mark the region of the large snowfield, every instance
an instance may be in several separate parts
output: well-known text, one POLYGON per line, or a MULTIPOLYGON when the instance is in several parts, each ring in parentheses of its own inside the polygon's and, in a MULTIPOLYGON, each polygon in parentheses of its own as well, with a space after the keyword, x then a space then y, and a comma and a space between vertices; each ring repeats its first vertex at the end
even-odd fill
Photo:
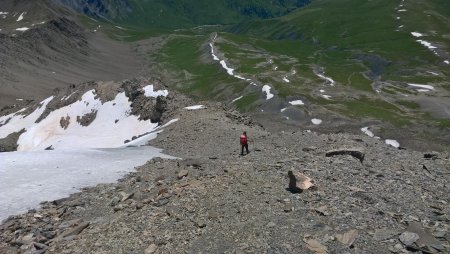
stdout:
MULTIPOLYGON (((131 103, 125 93, 118 93, 112 101, 103 102, 99 99, 94 90, 89 90, 79 100, 71 104, 52 111, 44 118, 37 122, 51 101, 57 99, 51 96, 45 100, 31 113, 25 115, 25 108, 12 114, 0 117, 0 138, 4 138, 13 133, 24 130, 17 142, 18 152, 0 153, 0 221, 11 215, 25 212, 29 209, 38 207, 39 203, 66 197, 84 187, 93 186, 100 183, 109 183, 115 181, 134 169, 155 157, 172 158, 161 153, 159 149, 143 145, 155 137, 166 126, 178 120, 173 118, 168 124, 161 126, 148 120, 140 120, 138 116, 131 114, 131 103), (81 119, 89 116, 94 118, 83 125, 81 119)), ((154 91, 153 85, 149 85, 143 88, 147 97, 168 96, 168 90, 154 91)), ((68 100, 64 96, 61 100, 68 100)))
POLYGON ((162 154, 160 149, 146 146, 141 147, 131 147, 115 149, 95 149, 40 151, 20 152, 0 153, 0 222, 10 215, 18 214, 37 207, 42 201, 50 201, 66 197, 71 194, 77 192, 84 187, 94 186, 100 183, 111 183, 117 180, 154 157, 169 158, 173 157, 162 154))

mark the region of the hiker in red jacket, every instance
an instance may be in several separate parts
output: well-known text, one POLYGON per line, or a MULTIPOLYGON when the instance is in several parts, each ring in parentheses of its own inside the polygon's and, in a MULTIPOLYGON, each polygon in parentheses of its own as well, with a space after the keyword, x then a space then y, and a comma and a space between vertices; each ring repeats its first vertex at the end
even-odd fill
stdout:
POLYGON ((246 132, 242 132, 244 133, 240 136, 241 151, 241 155, 244 155, 244 147, 245 147, 247 155, 249 153, 248 144, 248 138, 246 132))

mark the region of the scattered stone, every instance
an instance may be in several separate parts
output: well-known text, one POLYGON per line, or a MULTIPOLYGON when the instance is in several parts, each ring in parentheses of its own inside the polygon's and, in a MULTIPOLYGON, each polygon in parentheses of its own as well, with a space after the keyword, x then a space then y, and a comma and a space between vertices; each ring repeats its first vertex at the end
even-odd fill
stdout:
POLYGON ((19 249, 12 247, 0 247, 0 253, 5 254, 17 254, 19 253, 19 249))
POLYGON ((157 246, 156 244, 151 244, 145 249, 144 253, 147 254, 152 254, 156 252, 158 247, 157 246))
POLYGON ((134 192, 129 193, 123 192, 118 193, 120 194, 121 198, 120 202, 123 202, 133 197, 134 196, 134 192))
POLYGON ((178 179, 180 180, 188 176, 189 172, 188 170, 181 170, 178 174, 178 179))
POLYGON ((269 228, 272 228, 276 226, 277 225, 273 222, 269 222, 266 226, 269 228))
POLYGON ((286 212, 290 212, 294 211, 294 208, 292 204, 288 203, 287 202, 284 206, 284 210, 283 208, 284 212, 288 213, 286 212))
POLYGON ((67 230, 59 236, 57 237, 60 239, 70 236, 78 235, 79 234, 86 228, 91 224, 88 222, 84 222, 82 223, 76 227, 72 229, 67 230))
POLYGON ((165 205, 169 203, 169 199, 166 198, 162 198, 157 201, 156 206, 160 207, 165 205))
POLYGON ((316 212, 323 216, 328 216, 330 215, 330 211, 329 213, 327 206, 321 206, 319 207, 314 209, 316 212))
POLYGON ((120 198, 116 196, 116 197, 113 198, 110 202, 110 206, 114 207, 115 206, 119 203, 121 199, 120 198))
POLYGON ((323 245, 318 241, 314 239, 304 239, 302 240, 306 243, 306 247, 310 250, 314 252, 316 254, 324 254, 328 253, 327 247, 323 245))
POLYGON ((365 156, 364 151, 363 153, 362 149, 339 149, 337 150, 331 150, 326 152, 326 157, 330 157, 340 155, 350 155, 359 160, 360 160, 361 163, 363 163, 365 156))
POLYGON ((198 228, 202 228, 206 227, 206 222, 202 220, 198 220, 200 221, 196 221, 195 224, 198 228))
POLYGON ((317 147, 313 146, 308 147, 304 148, 303 147, 302 151, 307 152, 311 152, 317 150, 317 147))
POLYGON ((336 239, 340 242, 348 247, 352 246, 358 235, 358 231, 356 230, 351 230, 343 234, 336 234, 336 239))
POLYGON ((417 235, 417 239, 413 242, 416 242, 417 246, 422 249, 429 249, 429 247, 431 247, 435 245, 438 246, 441 244, 432 234, 424 230, 423 225, 419 222, 409 222, 408 225, 407 232, 417 235))
POLYGON ((382 229, 377 229, 373 237, 375 241, 382 241, 390 239, 395 236, 398 235, 398 232, 392 230, 382 229))
POLYGON ((35 248, 39 250, 43 250, 44 248, 44 250, 48 248, 48 246, 44 244, 35 242, 33 244, 35 248))
POLYGON ((418 239, 419 241, 419 236, 418 234, 406 231, 399 236, 399 240, 405 245, 409 247, 413 245, 418 239))
POLYGON ((199 159, 189 158, 178 162, 179 167, 192 167, 198 169, 202 167, 202 161, 199 159))
POLYGON ((313 180, 307 176, 299 172, 288 171, 289 181, 290 179, 289 186, 289 190, 294 193, 299 193, 305 190, 307 190, 314 186, 313 180))
POLYGON ((427 159, 431 159, 433 160, 438 159, 439 155, 439 153, 437 152, 431 152, 427 153, 424 153, 424 158, 427 159))

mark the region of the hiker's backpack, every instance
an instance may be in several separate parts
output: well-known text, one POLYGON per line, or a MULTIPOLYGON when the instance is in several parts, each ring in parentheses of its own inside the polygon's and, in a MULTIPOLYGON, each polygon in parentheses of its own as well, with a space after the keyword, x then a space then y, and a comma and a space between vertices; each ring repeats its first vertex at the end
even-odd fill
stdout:
POLYGON ((240 144, 242 145, 246 145, 247 143, 247 136, 243 135, 241 135, 240 138, 240 144))

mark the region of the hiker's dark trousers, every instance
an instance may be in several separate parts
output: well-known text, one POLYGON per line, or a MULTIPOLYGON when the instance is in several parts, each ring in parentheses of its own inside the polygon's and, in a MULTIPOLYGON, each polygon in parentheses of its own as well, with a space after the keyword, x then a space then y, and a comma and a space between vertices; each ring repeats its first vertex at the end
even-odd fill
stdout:
POLYGON ((241 145, 241 153, 243 156, 244 152, 244 147, 245 147, 247 155, 249 153, 248 144, 243 144, 245 145, 241 145))

